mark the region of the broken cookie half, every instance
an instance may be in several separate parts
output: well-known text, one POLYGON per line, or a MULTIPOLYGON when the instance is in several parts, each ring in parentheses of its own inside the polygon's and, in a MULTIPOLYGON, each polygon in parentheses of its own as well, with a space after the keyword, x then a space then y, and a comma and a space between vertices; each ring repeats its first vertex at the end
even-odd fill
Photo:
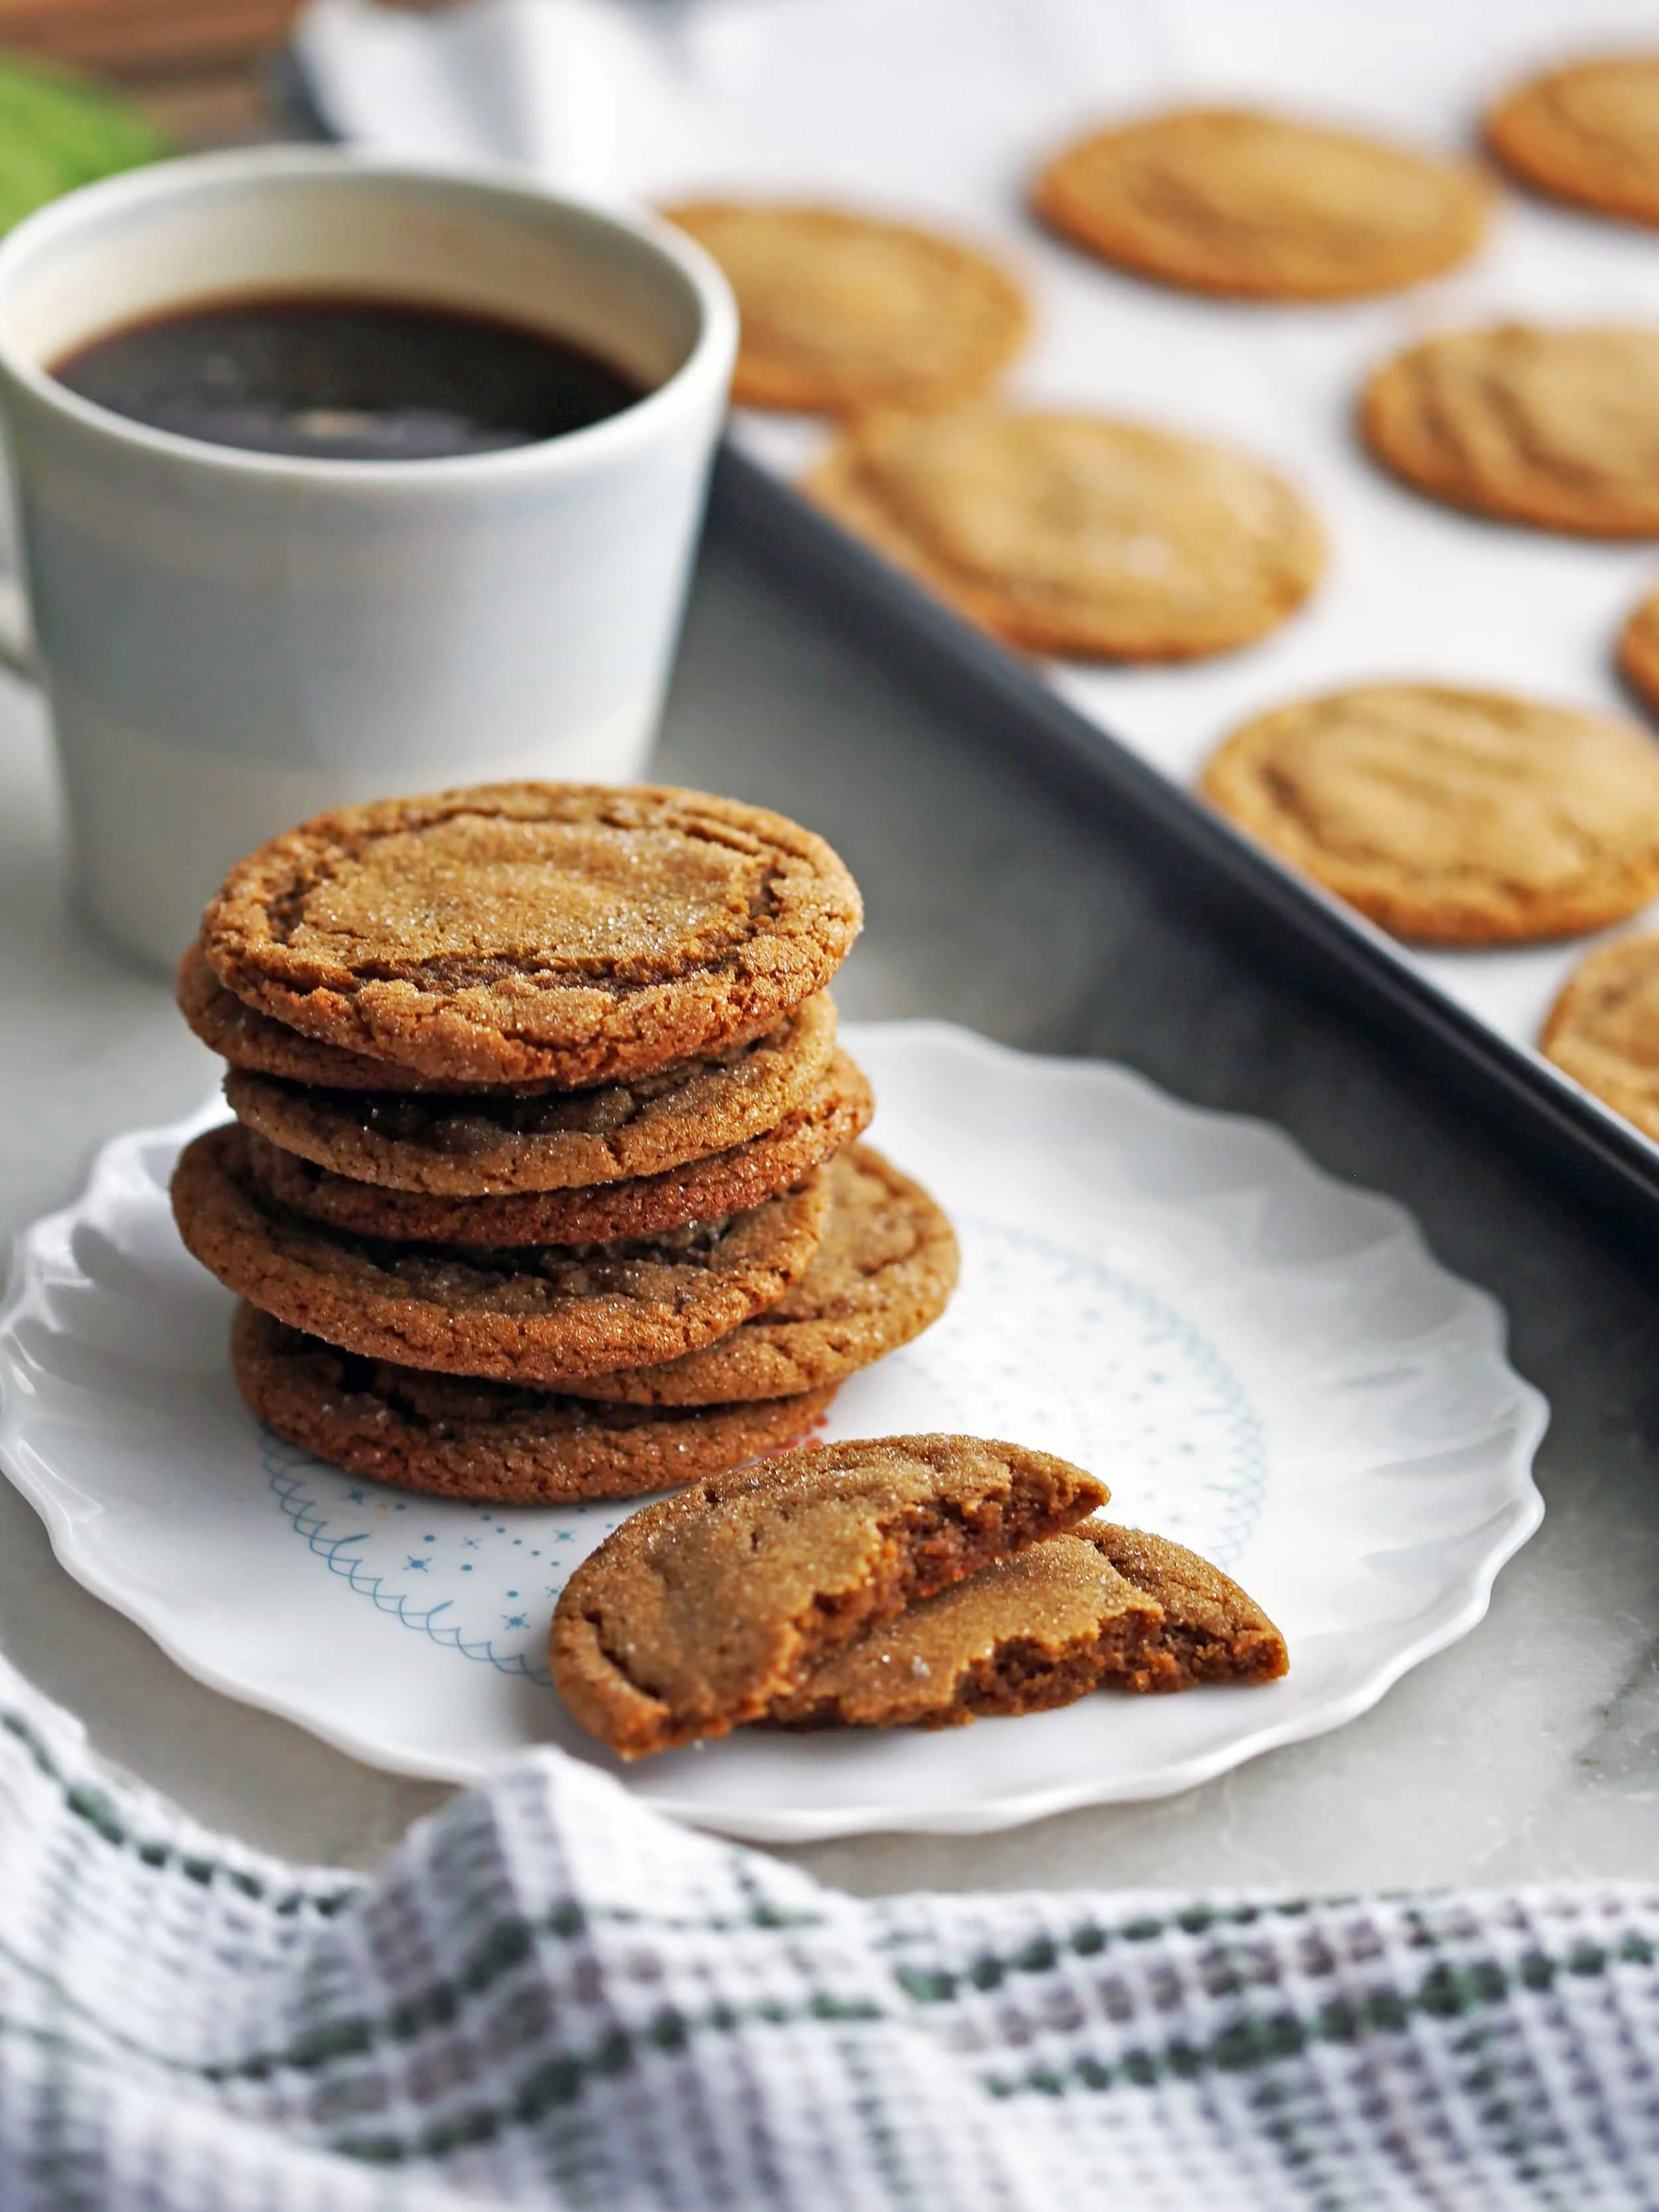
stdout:
POLYGON ((1178 1691, 1202 1682, 1271 1680, 1286 1671, 1288 1661, 1280 1633, 1244 1591, 1201 1558, 1162 1538, 1092 1520, 981 1571, 809 1664, 793 1690, 774 1701, 768 1717, 791 1727, 957 1726, 988 1715, 1021 1715, 1061 1707, 1104 1686, 1140 1692, 1178 1691))

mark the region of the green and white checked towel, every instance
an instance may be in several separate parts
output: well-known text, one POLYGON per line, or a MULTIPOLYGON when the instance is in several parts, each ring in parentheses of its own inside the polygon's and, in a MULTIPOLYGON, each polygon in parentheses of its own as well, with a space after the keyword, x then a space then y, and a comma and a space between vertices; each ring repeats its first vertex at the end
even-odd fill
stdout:
POLYGON ((0 1664, 0 2209, 18 2212, 449 2212, 494 2204, 638 2212, 781 2207, 788 2212, 1652 2212, 1659 2204, 1659 1889, 1611 1885, 1322 1902, 1080 1894, 848 1899, 758 1853, 678 1830, 605 1777, 556 1752, 526 1758, 418 1826, 373 1880, 281 1864, 211 1835, 92 1758, 76 1724, 0 1664))

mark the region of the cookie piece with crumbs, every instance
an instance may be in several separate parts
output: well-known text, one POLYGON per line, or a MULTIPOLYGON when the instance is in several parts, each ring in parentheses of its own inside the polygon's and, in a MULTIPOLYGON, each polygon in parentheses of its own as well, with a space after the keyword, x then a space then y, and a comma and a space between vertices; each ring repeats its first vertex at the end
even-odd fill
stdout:
POLYGON ((995 1561, 1069 1528, 1105 1500, 1104 1486, 1066 1462, 1014 1445, 953 1436, 916 1436, 822 1446, 702 1482, 632 1516, 576 1569, 560 1596, 552 1626, 549 1656, 555 1685, 578 1724, 627 1759, 726 1733, 763 1715, 817 1656, 995 1561))

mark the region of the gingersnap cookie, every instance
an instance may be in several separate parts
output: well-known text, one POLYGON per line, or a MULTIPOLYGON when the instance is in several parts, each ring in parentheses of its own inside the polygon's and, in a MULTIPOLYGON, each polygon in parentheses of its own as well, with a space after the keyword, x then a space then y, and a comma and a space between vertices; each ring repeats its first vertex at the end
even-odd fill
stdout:
POLYGON ((1202 1557, 1165 1538, 1093 1518, 1077 1532, 1123 1577, 1160 1608, 1164 1619, 1145 1671, 1124 1676, 1124 1687, 1157 1692, 1179 1691, 1206 1683, 1261 1683, 1281 1678, 1288 1670, 1289 1658, 1282 1635, 1253 1598, 1235 1582, 1202 1557))
POLYGON ((1547 195, 1632 222, 1659 225, 1659 54, 1650 52, 1597 57, 1548 70, 1521 83, 1498 100, 1484 118, 1486 144, 1514 176, 1547 195))
POLYGON ((718 1344, 661 1364, 590 1374, 569 1387, 580 1394, 613 1402, 694 1405, 787 1395, 844 1378, 909 1341, 939 1317, 956 1284, 960 1255, 947 1218, 926 1192, 869 1146, 854 1144, 820 1170, 830 1194, 830 1210, 821 1243, 805 1273, 762 1315, 734 1329, 718 1344))
POLYGON ((696 239, 721 266, 738 299, 741 334, 732 390, 738 403, 756 407, 846 413, 881 406, 926 410, 988 387, 1021 349, 1030 319, 1017 283, 987 254, 931 231, 829 208, 755 202, 699 201, 665 209, 669 219, 696 239))
POLYGON ((1014 1445, 951 1436, 918 1436, 820 1446, 727 1475, 708 1478, 627 1519, 573 1574, 560 1597, 550 1632, 550 1662, 555 1684, 577 1723, 628 1759, 725 1733, 763 1716, 817 1656, 997 1560, 1068 1528, 1105 1500, 1104 1486, 1064 1461, 1014 1445))
POLYGON ((778 1298, 806 1267, 820 1239, 828 1200, 820 1178, 731 1218, 594 1247, 516 1247, 502 1251, 386 1243, 325 1229, 264 1200, 249 1170, 250 1134, 234 1123, 200 1135, 181 1154, 172 1185, 173 1214, 185 1244, 222 1282, 279 1320, 344 1349, 408 1365, 512 1382, 555 1384, 611 1367, 619 1357, 657 1358, 705 1346, 778 1298))
POLYGON ((1200 787, 1213 805, 1277 854, 1399 936, 1438 945, 1526 942, 1598 928, 1637 911, 1659 891, 1659 747, 1635 724, 1601 714, 1550 707, 1497 693, 1399 684, 1370 685, 1301 701, 1255 718, 1228 738, 1204 770, 1200 787))
POLYGON ((426 1493, 512 1504, 544 1504, 657 1492, 805 1442, 835 1397, 834 1385, 788 1400, 691 1410, 604 1407, 553 1393, 410 1368, 348 1352, 289 1328, 244 1301, 232 1325, 232 1363, 240 1393, 258 1419, 283 1440, 355 1474, 426 1493))
POLYGON ((596 1243, 635 1238, 745 1210, 792 1188, 817 1165, 854 1140, 872 1117, 874 1103, 867 1081, 848 1056, 840 1053, 816 1092, 775 1129, 736 1147, 660 1175, 589 1187, 465 1199, 397 1190, 349 1179, 282 1150, 250 1129, 249 1172, 264 1195, 295 1213, 348 1232, 396 1241, 418 1240, 458 1246, 596 1243))
POLYGON ((837 520, 991 633, 1031 651, 1136 661, 1188 659, 1237 647, 1273 628, 1309 596, 1323 565, 1320 529, 1297 495, 1273 471, 1218 445, 1101 416, 1006 411, 983 406, 941 416, 873 421, 853 430, 807 480, 806 490, 837 520))
POLYGON ((856 937, 862 914, 854 880, 824 841, 769 811, 678 789, 528 782, 494 785, 338 809, 270 841, 234 866, 203 918, 202 950, 219 980, 246 1003, 313 1037, 433 1077, 499 1085, 617 1083, 763 1035, 829 981, 856 937))
POLYGON ((1164 1618, 1161 1606, 1115 1571, 1101 1552, 1074 1534, 1059 1534, 984 1569, 809 1663, 791 1689, 773 1699, 767 1717, 794 1728, 916 1726, 931 1729, 965 1724, 984 1716, 1025 1714, 1068 1705, 1112 1677, 1149 1687, 1164 1618))
POLYGON ((1033 210, 1055 230, 1112 263, 1170 286, 1238 297, 1290 301, 1336 300, 1391 291, 1440 274, 1464 260, 1482 241, 1492 195, 1473 165, 1274 115, 1241 109, 1179 108, 1094 132, 1061 152, 1040 172, 1031 191, 1033 210))
MULTIPOLYGON (((234 1068, 258 1073, 298 1085, 326 1085, 336 1090, 422 1091, 428 1093, 503 1095, 498 1087, 422 1076, 413 1071, 311 1038, 247 1005, 221 982, 205 959, 198 939, 185 952, 177 973, 174 999, 194 1035, 234 1068)), ((543 1091, 553 1086, 545 1081, 524 1088, 543 1091)))
POLYGON ((1659 535, 1659 330, 1613 325, 1549 328, 1511 322, 1426 340, 1384 363, 1365 384, 1359 406, 1359 428, 1375 457, 1394 473, 1438 501, 1471 512, 1569 533, 1612 538, 1659 535))
POLYGON ((401 1093, 368 1093, 297 1085, 234 1068, 226 1079, 226 1095, 237 1117, 283 1149, 352 1180, 436 1196, 469 1198, 601 1185, 655 1176, 764 1135, 817 1094, 835 1058, 836 1014, 829 995, 818 993, 760 1038, 616 1084, 525 1097, 499 1091, 460 1101, 401 1093))
POLYGON ((1540 1036, 1540 1048, 1549 1059, 1650 1137, 1659 1142, 1659 937, 1643 935, 1622 939, 1593 951, 1573 973, 1551 1009, 1540 1036))

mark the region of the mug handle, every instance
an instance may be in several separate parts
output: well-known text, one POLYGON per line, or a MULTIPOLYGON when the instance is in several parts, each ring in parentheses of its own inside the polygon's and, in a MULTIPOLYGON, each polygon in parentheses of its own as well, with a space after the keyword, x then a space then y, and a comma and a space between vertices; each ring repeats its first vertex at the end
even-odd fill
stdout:
POLYGON ((25 597, 15 579, 0 573, 0 666, 21 681, 33 685, 40 683, 40 668, 29 636, 25 597))

